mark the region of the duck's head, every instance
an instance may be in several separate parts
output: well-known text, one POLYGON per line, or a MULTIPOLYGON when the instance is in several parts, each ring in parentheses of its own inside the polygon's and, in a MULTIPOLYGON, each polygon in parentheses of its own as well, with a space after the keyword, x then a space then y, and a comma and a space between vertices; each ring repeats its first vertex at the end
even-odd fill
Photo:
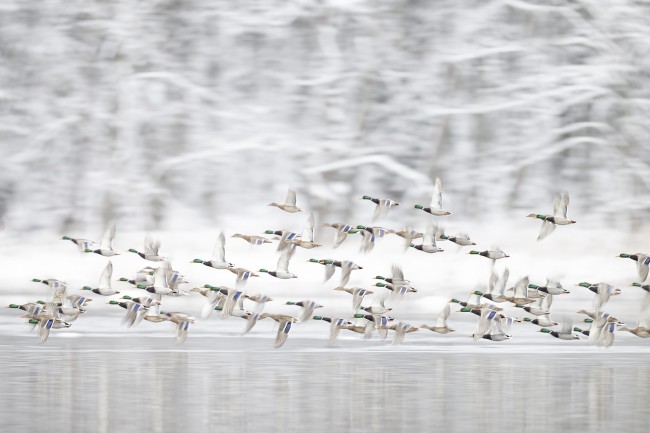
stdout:
POLYGON ((478 290, 474 290, 476 291, 469 292, 469 294, 473 295, 484 296, 484 293, 478 290))
POLYGON ((139 253, 137 250, 133 249, 128 249, 128 252, 137 253, 135 254, 139 253))
POLYGON ((125 295, 120 298, 121 299, 131 300, 133 299, 132 297, 128 295, 125 295))
POLYGON ((552 330, 547 328, 542 328, 537 332, 547 333, 547 334, 552 332, 552 330))
POLYGON ((415 205, 414 206, 415 209, 420 209, 420 210, 424 209, 424 206, 422 205, 417 204, 415 205))
POLYGON ((576 285, 582 287, 587 287, 587 288, 591 286, 592 286, 592 284, 588 282, 580 282, 580 283, 576 285))
POLYGON ((457 299, 453 298, 448 302, 453 303, 460 303, 461 301, 457 299))
POLYGON ((470 308, 464 307, 460 309, 459 312, 470 312, 473 310, 470 308))
POLYGON ((80 289, 83 290, 87 290, 92 291, 93 289, 92 287, 88 286, 84 286, 80 289))
POLYGON ((231 236, 233 238, 243 238, 243 235, 238 233, 231 236))
POLYGON ((67 236, 62 236, 61 240, 71 240, 71 238, 67 236))
POLYGON ((472 251, 468 252, 468 254, 475 255, 481 254, 479 253, 481 252, 474 250, 470 250, 472 251))
POLYGON ((531 319, 527 317, 523 319, 521 319, 525 322, 532 322, 532 319, 531 319))
POLYGON ((371 286, 384 287, 387 285, 383 283, 379 283, 379 282, 374 284, 371 286))
POLYGON ((109 300, 111 301, 107 301, 106 304, 115 305, 119 305, 120 303, 119 301, 113 300, 109 300))
POLYGON ((196 258, 194 259, 189 263, 197 263, 201 264, 205 262, 204 261, 200 259, 196 258))
POLYGON ((264 268, 258 270, 260 271, 257 271, 263 273, 267 273, 270 272, 266 269, 262 269, 264 268))
POLYGON ((582 321, 585 323, 589 323, 590 324, 594 322, 595 321, 591 318, 586 318, 582 321))
POLYGON ((630 256, 630 254, 622 253, 618 255, 615 257, 624 258, 629 258, 630 256))
POLYGON ((323 260, 319 260, 318 263, 324 265, 330 265, 334 263, 334 260, 330 259, 321 259, 323 260))
POLYGON ((320 263, 320 260, 318 259, 311 258, 307 260, 307 262, 316 263, 320 263))
POLYGON ((122 277, 118 279, 118 281, 125 282, 129 281, 128 280, 128 278, 122 277))
POLYGON ((15 304, 10 304, 8 307, 8 308, 17 309, 21 308, 21 305, 15 304))
POLYGON ((631 286, 638 287, 642 287, 642 284, 640 283, 635 282, 631 284, 631 286))
POLYGON ((366 195, 365 195, 360 199, 365 200, 373 200, 373 197, 366 195))
POLYGON ((275 231, 271 230, 266 230, 265 229, 264 234, 276 234, 275 231))

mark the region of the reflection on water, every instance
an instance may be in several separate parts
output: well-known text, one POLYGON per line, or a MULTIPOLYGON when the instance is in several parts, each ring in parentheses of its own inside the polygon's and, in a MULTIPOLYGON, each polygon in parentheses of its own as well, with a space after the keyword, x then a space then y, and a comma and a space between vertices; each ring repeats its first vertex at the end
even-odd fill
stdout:
POLYGON ((111 338, 80 350, 4 349, 0 354, 0 376, 4 385, 0 403, 4 431, 57 432, 186 432, 211 431, 246 432, 417 431, 546 432, 647 432, 650 427, 650 413, 647 409, 650 384, 650 368, 644 356, 582 355, 515 355, 435 353, 247 352, 165 351, 130 351, 126 343, 110 346, 111 352, 101 350, 111 338))

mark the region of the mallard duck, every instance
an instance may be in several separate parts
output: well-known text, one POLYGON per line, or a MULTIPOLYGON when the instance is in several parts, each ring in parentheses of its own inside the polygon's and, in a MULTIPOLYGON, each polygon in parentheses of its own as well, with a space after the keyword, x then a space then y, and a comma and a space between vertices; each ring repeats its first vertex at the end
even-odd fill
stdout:
POLYGON ((596 344, 596 345, 608 347, 613 343, 615 328, 620 322, 610 314, 598 310, 590 327, 589 334, 588 343, 592 345, 596 344), (610 329, 610 325, 614 325, 614 327, 610 329))
POLYGON ((479 255, 487 258, 492 260, 493 262, 499 259, 511 257, 498 248, 494 248, 491 250, 480 251, 472 250, 467 254, 474 255, 479 255))
POLYGON ((538 331, 540 332, 548 334, 554 337, 563 340, 578 340, 579 338, 577 335, 573 334, 573 326, 572 322, 569 318, 565 318, 562 323, 562 327, 560 331, 555 331, 547 328, 543 328, 538 331))
POLYGON ((618 328, 619 331, 625 331, 629 332, 638 337, 642 338, 646 338, 650 337, 650 328, 647 317, 639 321, 637 327, 631 328, 624 326, 618 328))
POLYGON ((566 192, 560 196, 556 196, 554 200, 554 208, 552 216, 532 213, 527 216, 528 217, 534 218, 543 220, 541 229, 537 239, 539 242, 552 233, 555 229, 556 225, 564 225, 575 224, 576 222, 566 218, 568 203, 569 205, 569 196, 566 192))
POLYGON ((364 298, 368 294, 373 294, 374 292, 366 289, 355 287, 351 288, 341 287, 337 287, 332 290, 347 292, 353 296, 352 307, 353 305, 353 312, 359 309, 364 298))
POLYGON ((229 293, 232 289, 213 286, 207 284, 202 288, 196 288, 191 290, 201 293, 206 299, 206 301, 202 309, 201 318, 205 319, 209 318, 213 311, 222 311, 229 293))
POLYGON ((127 251, 137 254, 144 259, 150 261, 158 262, 167 260, 168 259, 158 254, 161 243, 159 239, 154 239, 150 234, 146 234, 144 242, 144 252, 140 252, 134 249, 130 249, 127 251))
POLYGON ((410 246, 417 250, 428 253, 435 253, 445 251, 438 247, 437 247, 434 234, 434 225, 429 225, 426 231, 421 244, 419 245, 410 244, 410 246))
POLYGON ((309 319, 312 315, 315 309, 322 308, 323 306, 313 301, 307 300, 304 300, 296 302, 290 301, 286 302, 286 305, 293 305, 297 306, 302 307, 302 313, 299 318, 299 322, 303 322, 309 319))
POLYGON ((465 308, 480 310, 483 309, 490 309, 496 311, 502 311, 503 309, 494 305, 486 303, 481 303, 479 299, 483 296, 483 292, 476 290, 469 293, 467 301, 461 301, 454 298, 449 301, 451 303, 456 303, 460 305, 465 308))
POLYGON ((130 279, 122 277, 118 279, 118 281, 127 282, 135 286, 139 285, 144 284, 148 285, 153 283, 153 274, 156 268, 148 266, 137 271, 134 279, 130 279))
POLYGON ((498 303, 507 302, 509 298, 504 295, 507 282, 509 276, 509 272, 508 268, 505 268, 501 277, 493 270, 490 277, 488 285, 488 293, 483 293, 479 291, 475 291, 474 293, 487 299, 493 302, 498 303))
POLYGON ((542 315, 544 316, 539 316, 535 319, 531 319, 527 317, 522 320, 525 322, 529 322, 542 327, 550 327, 558 325, 558 323, 554 321, 550 320, 549 316, 547 315, 542 315))
POLYGON ((325 266, 325 277, 324 282, 328 281, 333 275, 337 266, 341 269, 340 287, 344 287, 350 279, 351 273, 354 270, 359 270, 363 269, 363 267, 351 261, 342 260, 324 259, 319 260, 317 259, 309 259, 308 262, 317 263, 321 264, 325 266))
POLYGON ((373 221, 375 221, 378 217, 383 215, 387 213, 390 208, 397 206, 399 206, 399 203, 393 200, 384 198, 376 198, 366 195, 362 196, 362 200, 368 200, 376 204, 373 215, 373 221))
POLYGON ((252 301, 257 304, 255 308, 256 312, 261 312, 265 304, 265 303, 273 301, 274 300, 270 297, 264 294, 260 294, 250 295, 246 294, 245 293, 244 298, 252 301))
POLYGON ((492 341, 504 341, 513 337, 510 333, 511 326, 513 322, 513 318, 507 317, 503 319, 499 318, 494 320, 492 320, 489 332, 482 335, 481 339, 486 339, 492 341))
POLYGON ((329 342, 334 342, 338 336, 343 326, 352 325, 352 322, 342 318, 333 318, 321 316, 313 316, 312 319, 317 320, 325 321, 330 323, 330 331, 329 342))
POLYGON ((336 228, 337 232, 334 245, 334 249, 341 245, 346 238, 349 233, 355 233, 358 231, 351 226, 347 224, 339 223, 326 223, 321 225, 324 227, 329 227, 336 228))
POLYGON ((548 316, 549 312, 543 309, 536 302, 536 305, 528 306, 527 305, 515 304, 515 308, 520 308, 536 316, 548 316))
POLYGON ((223 290, 227 290, 227 295, 224 303, 223 304, 223 308, 221 312, 221 317, 225 319, 226 318, 230 317, 233 313, 235 306, 239 305, 239 309, 243 309, 244 292, 240 290, 232 289, 221 287, 222 292, 223 294, 223 290))
POLYGON ((296 206, 296 193, 293 189, 289 189, 286 197, 285 202, 280 204, 275 202, 268 204, 268 206, 274 206, 279 208, 284 211, 291 213, 301 212, 302 210, 296 206))
POLYGON ((650 267, 650 256, 642 253, 637 253, 631 254, 621 253, 616 257, 624 258, 628 258, 637 262, 637 271, 640 278, 642 282, 647 279, 650 267))
POLYGON ((594 311, 600 311, 603 306, 608 302, 611 296, 619 295, 621 292, 621 290, 609 284, 605 283, 592 284, 588 282, 581 282, 577 286, 585 287, 596 294, 594 298, 593 305, 594 311))
POLYGON ((392 344, 395 345, 402 344, 405 338, 406 334, 419 331, 419 328, 411 325, 407 323, 401 321, 396 324, 391 325, 387 329, 395 331, 395 335, 392 344))
POLYGON ((389 284, 381 283, 374 283, 373 286, 385 288, 388 290, 392 291, 394 293, 399 295, 403 295, 409 292, 414 293, 418 292, 416 291, 418 290, 410 286, 397 286, 389 284))
POLYGON ((299 322, 299 319, 287 315, 275 314, 264 313, 258 318, 261 319, 270 318, 279 323, 279 327, 274 344, 274 348, 278 348, 285 344, 293 324, 299 322))
POLYGON ((315 223, 314 214, 312 213, 305 224, 305 225, 299 238, 288 239, 288 234, 283 236, 280 241, 278 249, 286 248, 286 246, 293 245, 303 248, 307 249, 311 249, 322 246, 314 242, 314 231, 315 223))
POLYGON ((259 275, 249 270, 242 268, 232 267, 234 268, 226 268, 231 272, 237 275, 236 282, 236 287, 240 287, 244 286, 250 277, 259 277, 259 275))
POLYGON ((176 342, 180 344, 186 340, 190 324, 195 323, 195 318, 188 314, 180 312, 160 312, 160 315, 168 321, 172 322, 176 324, 176 342))
POLYGON ((412 281, 405 279, 402 267, 394 263, 391 267, 391 277, 386 277, 379 275, 375 276, 374 279, 382 280, 386 282, 395 286, 410 286, 412 281))
POLYGON ((246 235, 237 233, 237 234, 232 235, 231 237, 235 238, 239 238, 243 239, 248 242, 252 245, 261 245, 267 243, 271 243, 271 241, 261 236, 250 235, 246 235))
POLYGON ((360 309, 368 313, 373 314, 384 314, 391 311, 393 309, 390 307, 386 307, 384 298, 379 299, 375 298, 372 303, 371 307, 366 307, 360 306, 360 309))
POLYGON ((60 289, 64 291, 67 287, 67 283, 63 281, 56 279, 51 279, 53 278, 47 279, 42 280, 40 279, 35 278, 31 281, 44 284, 48 286, 52 289, 56 290, 60 289))
POLYGON ((362 236, 362 240, 360 248, 360 253, 367 253, 371 251, 374 247, 377 238, 384 237, 387 232, 387 229, 380 227, 371 227, 363 225, 359 225, 355 227, 362 236))
POLYGON ((450 305, 447 303, 440 313, 436 316, 436 320, 434 326, 425 325, 421 325, 420 328, 427 329, 434 332, 442 334, 446 334, 454 331, 454 329, 448 328, 447 321, 450 314, 450 305))
POLYGON ((429 207, 425 207, 422 205, 417 204, 413 207, 416 209, 419 209, 432 215, 439 216, 444 216, 451 215, 451 212, 447 211, 442 208, 442 196, 443 188, 442 181, 438 178, 436 178, 433 192, 429 207))
POLYGON ((284 249, 281 254, 278 260, 277 264, 276 271, 270 271, 266 269, 259 269, 259 273, 267 273, 267 274, 280 279, 288 279, 297 278, 297 275, 290 273, 288 269, 289 263, 295 251, 296 245, 292 245, 289 247, 284 249))
POLYGON ((75 244, 81 252, 85 252, 88 250, 92 251, 98 248, 99 244, 96 242, 91 240, 80 238, 72 238, 68 236, 64 236, 60 239, 64 240, 68 240, 75 244))
POLYGON ((371 338, 373 330, 377 329, 379 337, 382 341, 386 339, 388 333, 389 325, 387 325, 395 319, 389 316, 378 314, 367 314, 359 313, 353 315, 353 318, 360 319, 364 319, 372 323, 374 329, 370 329, 367 326, 364 332, 364 338, 371 338))
POLYGON ((412 230, 409 226, 405 228, 400 230, 396 230, 388 229, 387 233, 396 235, 404 239, 405 243, 404 242, 405 249, 408 249, 414 239, 422 238, 424 235, 424 233, 418 232, 416 230, 412 230))
POLYGON ((100 277, 99 284, 97 288, 93 288, 88 286, 84 286, 81 290, 88 290, 100 295, 105 296, 109 296, 121 293, 111 287, 111 278, 113 270, 112 262, 109 261, 102 273, 100 277))
POLYGON ((177 296, 189 293, 180 291, 177 286, 179 274, 176 271, 172 271, 169 261, 165 260, 160 265, 154 272, 152 285, 138 285, 137 288, 143 289, 150 293, 161 295, 177 296))
POLYGON ((571 292, 563 288, 560 282, 552 279, 547 279, 545 286, 540 286, 533 284, 529 284, 528 287, 530 289, 534 289, 547 294, 556 295, 567 294, 571 292))
POLYGON ((479 320, 477 323, 477 328, 473 334, 472 337, 476 340, 480 339, 484 335, 490 330, 492 321, 501 317, 497 311, 489 309, 476 309, 465 307, 459 310, 459 312, 469 312, 478 316, 479 316, 479 320))
POLYGON ((434 225, 435 229, 435 239, 440 240, 449 241, 455 243, 460 246, 467 246, 476 245, 469 237, 468 233, 459 233, 454 236, 450 236, 446 235, 443 227, 441 226, 434 225))
POLYGON ((115 234, 116 229, 115 224, 111 224, 106 230, 102 238, 99 248, 95 249, 88 248, 83 251, 90 252, 98 254, 107 257, 111 257, 120 254, 113 251, 113 241, 115 234))
POLYGON ((535 302, 534 299, 530 299, 528 296, 528 292, 527 288, 529 283, 529 277, 523 277, 515 284, 514 289, 514 296, 505 296, 506 300, 514 304, 519 304, 523 305, 535 302))
POLYGON ((223 232, 220 232, 215 245, 212 256, 211 260, 205 261, 199 259, 195 259, 190 263, 200 263, 206 266, 211 267, 217 269, 224 269, 234 267, 232 263, 227 262, 225 258, 225 236, 223 232))

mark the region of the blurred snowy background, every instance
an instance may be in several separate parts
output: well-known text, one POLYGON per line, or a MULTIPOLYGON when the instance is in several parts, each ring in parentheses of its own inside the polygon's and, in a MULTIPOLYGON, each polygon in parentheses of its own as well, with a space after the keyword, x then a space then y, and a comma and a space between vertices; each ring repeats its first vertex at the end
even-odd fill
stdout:
MULTIPOLYGON (((263 205, 283 199, 289 185, 298 191, 299 206, 316 211, 321 221, 361 222, 369 216, 368 204, 356 200, 364 193, 410 203, 428 202, 435 176, 445 181, 445 202, 456 218, 468 220, 518 219, 530 212, 550 212, 553 194, 567 189, 572 195, 568 214, 584 227, 596 228, 611 224, 622 230, 639 229, 650 209, 650 2, 641 0, 579 1, 492 0, 464 1, 349 0, 255 1, 41 1, 4 0, 0 5, 0 215, 8 232, 100 233, 109 221, 116 221, 120 230, 172 230, 230 226, 229 221, 280 221, 281 212, 263 205)), ((400 212, 400 225, 420 215, 400 212)))

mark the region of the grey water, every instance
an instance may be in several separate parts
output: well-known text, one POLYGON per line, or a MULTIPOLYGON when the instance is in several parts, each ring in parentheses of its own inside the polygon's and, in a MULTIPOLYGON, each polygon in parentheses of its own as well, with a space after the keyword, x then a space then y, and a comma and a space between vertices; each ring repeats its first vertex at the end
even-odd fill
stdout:
POLYGON ((366 351, 328 351, 306 344, 298 350, 276 351, 262 349, 268 342, 257 344, 251 338, 244 347, 223 346, 219 339, 194 338, 181 347, 156 338, 95 338, 55 340, 46 346, 38 346, 22 337, 5 336, 0 343, 0 418, 5 432, 191 432, 212 431, 245 432, 303 432, 360 431, 365 432, 474 431, 551 432, 647 432, 650 428, 650 413, 647 409, 650 372, 647 356, 631 353, 562 353, 562 349, 544 353, 537 353, 366 351))

